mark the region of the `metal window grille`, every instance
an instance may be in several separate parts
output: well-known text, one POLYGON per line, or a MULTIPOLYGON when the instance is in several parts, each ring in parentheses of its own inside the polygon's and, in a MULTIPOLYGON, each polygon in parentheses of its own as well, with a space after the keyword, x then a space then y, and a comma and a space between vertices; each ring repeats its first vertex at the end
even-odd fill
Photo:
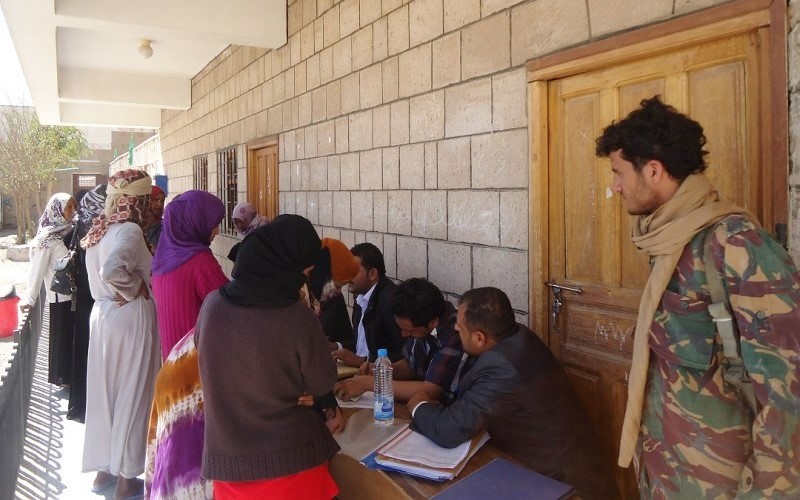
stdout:
POLYGON ((79 175, 77 181, 77 186, 85 188, 94 188, 97 184, 97 175, 79 175))
POLYGON ((217 152, 217 176, 218 196, 223 202, 226 214, 222 224, 222 231, 233 234, 234 228, 232 220, 233 209, 236 203, 238 186, 237 173, 236 151, 234 146, 217 152))
POLYGON ((194 189, 206 191, 208 190, 208 156, 198 156, 193 158, 194 176, 194 189))

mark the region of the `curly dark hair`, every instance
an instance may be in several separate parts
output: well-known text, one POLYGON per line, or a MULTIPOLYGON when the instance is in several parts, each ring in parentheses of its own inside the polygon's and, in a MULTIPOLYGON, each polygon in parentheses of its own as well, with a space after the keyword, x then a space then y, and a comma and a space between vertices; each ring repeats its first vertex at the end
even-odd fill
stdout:
POLYGON ((703 172, 706 168, 705 156, 709 153, 702 148, 706 145, 706 139, 701 125, 669 105, 664 104, 658 95, 652 98, 642 100, 639 107, 622 120, 612 122, 596 140, 596 154, 600 157, 605 157, 620 149, 622 158, 634 164, 635 170, 640 170, 649 160, 657 160, 661 162, 670 176, 681 182, 691 174, 703 172))
POLYGON ((445 298, 439 289, 433 283, 421 278, 412 278, 397 286, 391 304, 391 309, 394 316, 410 320, 415 327, 426 326, 434 319, 442 315, 446 306, 445 298))

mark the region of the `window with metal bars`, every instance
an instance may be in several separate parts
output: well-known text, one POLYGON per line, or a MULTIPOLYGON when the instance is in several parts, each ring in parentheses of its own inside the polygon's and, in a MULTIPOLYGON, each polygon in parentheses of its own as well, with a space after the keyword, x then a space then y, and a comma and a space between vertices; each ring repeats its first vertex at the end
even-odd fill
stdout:
POLYGON ((79 175, 77 179, 77 186, 84 188, 94 188, 98 183, 98 175, 91 174, 93 175, 79 175))
POLYGON ((217 185, 218 195, 225 207, 225 217, 222 222, 222 231, 228 233, 234 233, 234 226, 232 222, 232 217, 233 209, 236 203, 238 183, 237 176, 237 171, 236 150, 234 146, 226 149, 217 151, 217 185))
POLYGON ((208 158, 206 154, 202 156, 197 156, 193 158, 193 186, 195 190, 199 190, 208 191, 208 158))

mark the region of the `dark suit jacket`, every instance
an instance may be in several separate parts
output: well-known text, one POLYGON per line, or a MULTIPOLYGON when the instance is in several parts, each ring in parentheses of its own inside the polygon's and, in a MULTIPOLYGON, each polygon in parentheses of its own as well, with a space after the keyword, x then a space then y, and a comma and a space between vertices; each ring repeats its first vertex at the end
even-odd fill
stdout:
POLYGON ((343 295, 338 294, 320 303, 321 311, 320 319, 323 330, 329 341, 341 343, 343 348, 355 352, 355 341, 352 327, 343 295))
MULTIPOLYGON (((396 286, 390 279, 384 276, 378 281, 369 301, 366 309, 363 313, 364 317, 363 324, 367 343, 369 350, 369 361, 374 361, 377 356, 378 348, 387 348, 389 359, 394 362, 402 358, 402 349, 404 341, 391 310, 391 305, 396 286)), ((353 333, 356 340, 358 335, 358 325, 362 314, 361 307, 354 300, 352 318, 353 333)))
POLYGON ((475 436, 483 429, 487 429, 493 445, 532 469, 575 486, 583 498, 617 498, 616 489, 611 481, 611 474, 605 475, 593 427, 583 406, 560 365, 540 339, 526 327, 519 325, 517 331, 480 356, 461 381, 453 403, 445 408, 435 404, 424 404, 417 407, 411 427, 443 447, 453 447, 475 436))

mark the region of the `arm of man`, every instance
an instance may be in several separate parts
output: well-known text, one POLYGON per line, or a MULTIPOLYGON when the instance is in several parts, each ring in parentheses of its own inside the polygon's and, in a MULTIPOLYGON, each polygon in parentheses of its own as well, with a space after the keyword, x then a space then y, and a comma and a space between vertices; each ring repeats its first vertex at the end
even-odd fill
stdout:
POLYGON ((761 231, 751 229, 722 239, 718 236, 714 244, 714 257, 719 270, 724 263, 730 302, 738 325, 742 355, 749 373, 760 409, 752 427, 753 453, 742 474, 737 498, 800 498, 800 456, 797 452, 797 443, 800 438, 800 318, 800 276, 791 258, 776 241, 761 231))
MULTIPOLYGON (((474 373, 474 382, 464 390, 459 398, 446 408, 438 404, 424 402, 410 409, 414 412, 411 425, 412 429, 426 436, 440 446, 447 448, 452 448, 472 438, 485 428, 490 420, 500 419, 515 410, 514 397, 516 372, 505 363, 477 368, 481 371, 474 373)), ((411 403, 418 402, 415 397, 411 403)), ((492 355, 488 353, 483 356, 492 355)))

